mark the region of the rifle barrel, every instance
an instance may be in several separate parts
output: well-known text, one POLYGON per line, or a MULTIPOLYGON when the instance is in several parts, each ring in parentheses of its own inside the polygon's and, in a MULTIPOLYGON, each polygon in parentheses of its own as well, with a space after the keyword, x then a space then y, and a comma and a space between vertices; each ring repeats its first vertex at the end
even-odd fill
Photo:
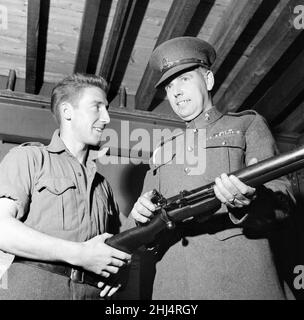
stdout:
MULTIPOLYGON (((304 167, 304 147, 300 147, 292 151, 287 152, 281 155, 275 156, 242 169, 231 173, 250 186, 255 187, 304 167)), ((166 199, 165 204, 159 206, 158 211, 164 210, 173 221, 181 221, 201 214, 205 215, 209 214, 218 207, 221 203, 215 196, 213 189, 214 183, 209 184, 189 191, 184 191, 177 195, 166 199)), ((153 217, 149 224, 136 227, 125 231, 106 240, 106 243, 120 250, 131 253, 141 245, 149 243, 153 240, 157 233, 166 228, 166 223, 160 214, 153 217)))
MULTIPOLYGON (((304 167, 304 148, 303 146, 283 154, 266 159, 242 169, 229 173, 229 175, 234 175, 240 179, 243 182, 251 186, 251 187, 255 187, 282 176, 300 169, 304 167)), ((205 195, 208 197, 212 196, 214 184, 213 182, 202 187, 197 188, 185 193, 184 197, 187 201, 191 201, 198 197, 205 195)), ((179 196, 175 196, 167 199, 168 203, 173 202, 171 201, 179 196)))

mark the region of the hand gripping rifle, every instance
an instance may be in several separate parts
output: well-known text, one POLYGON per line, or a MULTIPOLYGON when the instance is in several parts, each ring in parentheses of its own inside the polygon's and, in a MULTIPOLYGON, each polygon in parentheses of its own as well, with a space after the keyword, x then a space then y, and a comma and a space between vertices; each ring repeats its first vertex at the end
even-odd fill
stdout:
MULTIPOLYGON (((148 224, 142 225, 135 227, 113 236, 105 241, 107 244, 124 252, 131 253, 142 245, 152 243, 158 233, 166 228, 174 228, 174 224, 197 216, 210 216, 221 207, 221 203, 215 196, 213 188, 215 183, 211 183, 206 185, 189 191, 185 190, 174 196, 166 199, 154 189, 151 201, 157 205, 154 216, 148 224)), ((240 170, 230 173, 237 177, 246 184, 252 187, 257 187, 267 182, 302 168, 304 165, 304 147, 299 148, 277 156, 272 157, 240 170)))

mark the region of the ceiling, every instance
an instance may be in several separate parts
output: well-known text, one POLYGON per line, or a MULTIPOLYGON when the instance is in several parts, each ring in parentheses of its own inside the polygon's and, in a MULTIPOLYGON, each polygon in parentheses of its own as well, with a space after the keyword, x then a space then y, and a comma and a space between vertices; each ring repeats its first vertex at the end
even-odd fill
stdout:
POLYGON ((154 85, 158 76, 147 65, 150 54, 155 46, 170 38, 187 35, 195 36, 210 42, 217 49, 217 59, 213 67, 216 81, 213 96, 214 102, 220 110, 234 112, 246 109, 253 109, 264 115, 275 132, 296 134, 302 136, 304 132, 304 4, 297 0, 86 0, 2 0, 0 7, 0 76, 6 87, 13 89, 16 73, 17 83, 15 91, 36 95, 40 97, 49 95, 50 89, 56 81, 73 72, 82 72, 100 74, 110 82, 109 98, 113 102, 118 95, 120 104, 128 104, 127 108, 155 113, 164 112, 164 92, 155 90, 154 85))

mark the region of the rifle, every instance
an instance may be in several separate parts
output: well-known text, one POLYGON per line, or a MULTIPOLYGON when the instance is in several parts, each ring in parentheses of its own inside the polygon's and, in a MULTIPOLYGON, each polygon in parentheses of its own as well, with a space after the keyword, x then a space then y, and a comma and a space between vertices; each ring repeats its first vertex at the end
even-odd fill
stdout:
MULTIPOLYGON (((177 195, 166 199, 154 189, 151 201, 157 205, 154 216, 148 224, 142 225, 135 227, 113 236, 105 241, 107 244, 124 252, 131 253, 144 244, 152 243, 158 233, 166 228, 174 228, 174 224, 189 219, 199 216, 210 216, 220 208, 221 202, 215 197, 214 190, 214 182, 204 186, 194 189, 188 191, 184 190, 177 195)), ((267 182, 292 172, 298 170, 304 166, 304 146, 277 156, 272 157, 240 170, 230 173, 237 177, 246 184, 252 187, 257 187, 267 182)))

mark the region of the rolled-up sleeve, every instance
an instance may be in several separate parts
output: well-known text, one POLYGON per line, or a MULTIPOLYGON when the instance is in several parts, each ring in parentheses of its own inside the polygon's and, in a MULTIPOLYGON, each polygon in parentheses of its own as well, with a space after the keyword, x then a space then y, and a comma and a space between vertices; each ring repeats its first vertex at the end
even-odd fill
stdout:
POLYGON ((9 153, 5 156, 0 165, 0 198, 8 198, 16 201, 18 209, 16 219, 22 219, 28 209, 35 171, 35 163, 33 155, 28 147, 16 147, 9 151, 9 153))

